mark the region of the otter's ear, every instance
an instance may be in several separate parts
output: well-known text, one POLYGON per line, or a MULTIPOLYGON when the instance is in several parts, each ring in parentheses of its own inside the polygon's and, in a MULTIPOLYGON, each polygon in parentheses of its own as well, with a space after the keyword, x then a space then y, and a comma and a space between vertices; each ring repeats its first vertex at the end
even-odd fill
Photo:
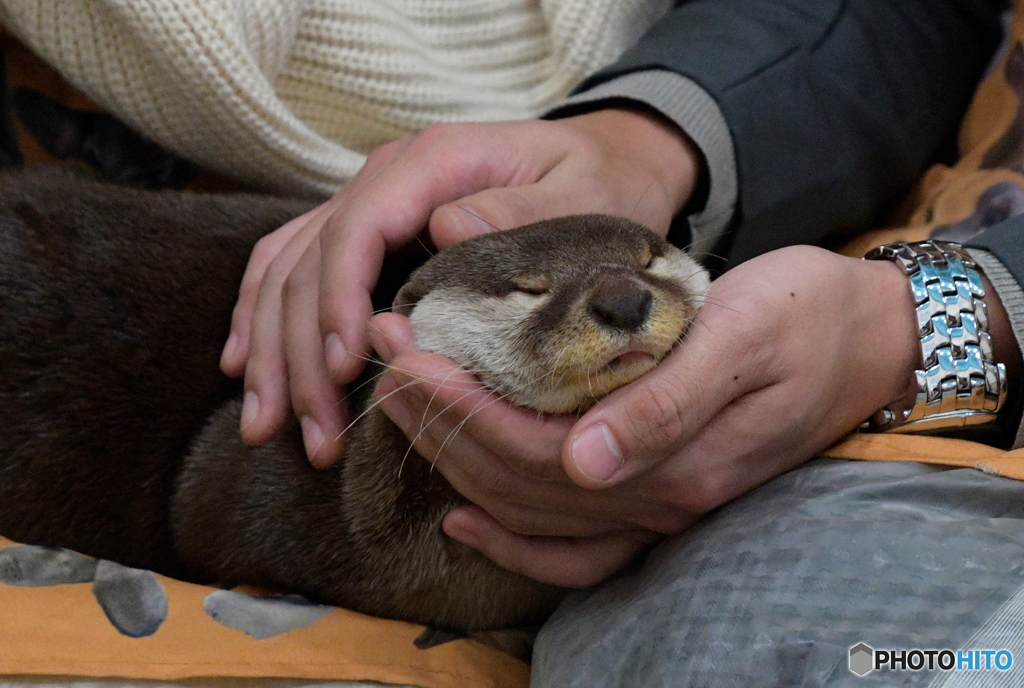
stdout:
POLYGON ((425 295, 426 291, 420 281, 415 279, 410 279, 398 292, 392 304, 392 311, 407 317, 409 317, 413 309, 420 299, 425 295))

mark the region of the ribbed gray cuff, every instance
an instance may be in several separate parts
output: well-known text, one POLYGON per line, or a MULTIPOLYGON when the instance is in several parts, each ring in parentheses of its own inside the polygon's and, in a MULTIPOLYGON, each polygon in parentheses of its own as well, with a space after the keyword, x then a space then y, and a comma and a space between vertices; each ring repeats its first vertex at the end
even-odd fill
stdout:
POLYGON ((590 90, 571 97, 548 110, 544 117, 556 116, 559 110, 607 99, 627 99, 640 102, 653 108, 677 124, 693 141, 701 151, 706 161, 710 182, 708 198, 704 210, 688 217, 692 233, 690 251, 700 253, 710 251, 733 217, 737 200, 737 175, 733 142, 725 119, 715 100, 694 81, 673 72, 662 70, 650 70, 631 73, 603 83, 590 90))
MULTIPOLYGON (((1019 347, 1024 351, 1024 290, 1003 264, 991 253, 982 249, 968 248, 968 252, 981 268, 989 280, 1008 315, 1014 335, 1019 347)), ((1024 421, 1018 428, 1013 448, 1018 448, 1024 446, 1024 421)))

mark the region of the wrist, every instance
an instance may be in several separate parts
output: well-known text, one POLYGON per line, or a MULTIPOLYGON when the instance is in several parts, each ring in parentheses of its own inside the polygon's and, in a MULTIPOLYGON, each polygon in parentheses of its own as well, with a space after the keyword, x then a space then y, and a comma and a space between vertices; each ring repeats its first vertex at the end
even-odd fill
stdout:
POLYGON ((1020 381, 1021 367, 1021 352, 1017 343, 1008 314, 988 277, 981 273, 982 280, 986 294, 984 299, 988 308, 989 322, 989 333, 992 340, 994 362, 1005 364, 1006 369, 1008 386, 1010 390, 1017 390, 1020 381))
POLYGON ((879 406, 887 406, 899 415, 913 407, 916 400, 918 389, 916 371, 922 367, 921 350, 914 302, 905 273, 900 267, 890 261, 861 261, 875 291, 876 332, 878 337, 886 342, 878 351, 888 351, 888 361, 879 361, 887 368, 882 372, 888 382, 883 394, 885 400, 879 406))

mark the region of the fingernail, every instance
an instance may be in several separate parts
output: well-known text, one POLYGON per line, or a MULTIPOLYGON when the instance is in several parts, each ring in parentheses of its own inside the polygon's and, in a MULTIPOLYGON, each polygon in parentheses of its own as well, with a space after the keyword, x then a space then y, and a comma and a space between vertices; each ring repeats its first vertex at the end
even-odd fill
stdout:
POLYGON ((245 393, 243 403, 240 421, 240 428, 243 432, 251 423, 255 421, 259 413, 259 398, 255 392, 250 391, 245 393))
POLYGON ((336 374, 341 369, 345 362, 347 355, 345 347, 339 335, 332 333, 326 336, 324 342, 325 357, 328 368, 332 374, 336 374))
POLYGON ((492 224, 484 220, 474 209, 463 206, 456 206, 461 210, 465 212, 470 218, 463 218, 475 227, 474 234, 484 234, 494 232, 497 228, 492 224))
POLYGON ((606 482, 622 467, 624 462, 621 450, 607 425, 603 423, 598 423, 585 429, 573 441, 571 447, 572 459, 577 468, 585 475, 596 482, 606 482))
POLYGON ((226 361, 233 358, 238 346, 238 336, 233 330, 228 337, 222 352, 222 360, 226 361))
POLYGON ((324 433, 318 423, 309 416, 303 416, 300 420, 302 433, 307 455, 309 458, 313 458, 326 441, 324 433))

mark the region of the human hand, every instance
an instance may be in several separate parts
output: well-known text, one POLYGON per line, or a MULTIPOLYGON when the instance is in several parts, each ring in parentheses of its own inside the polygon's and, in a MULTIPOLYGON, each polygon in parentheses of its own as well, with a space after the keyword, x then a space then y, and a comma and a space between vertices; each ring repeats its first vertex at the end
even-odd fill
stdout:
POLYGON ((386 254, 412 241, 425 229, 440 249, 476 235, 567 214, 605 213, 635 218, 665 237, 671 220, 691 196, 699 167, 699 154, 682 132, 659 116, 632 110, 602 110, 562 120, 437 125, 414 137, 383 146, 372 153, 364 167, 334 198, 261 240, 253 252, 241 288, 220 367, 230 376, 245 375, 246 392, 241 421, 242 438, 250 445, 260 445, 271 438, 292 408, 301 423, 307 453, 315 466, 326 467, 342 456, 345 418, 338 386, 352 382, 363 368, 368 347, 365 326, 372 313, 370 297, 386 254))
POLYGON ((849 432, 881 406, 909 407, 916 391, 913 371, 921 362, 911 293, 901 269, 891 263, 856 260, 802 245, 779 250, 745 262, 713 283, 708 299, 686 338, 654 371, 609 395, 581 418, 545 417, 506 405, 448 359, 416 351, 408 323, 394 314, 374 319, 374 346, 393 368, 377 391, 382 397, 404 385, 404 389, 382 400, 381 407, 460 493, 476 505, 455 510, 444 521, 446 534, 478 549, 500 565, 547 582, 571 586, 592 585, 624 565, 658 535, 680 532, 707 512, 804 461, 849 432))

